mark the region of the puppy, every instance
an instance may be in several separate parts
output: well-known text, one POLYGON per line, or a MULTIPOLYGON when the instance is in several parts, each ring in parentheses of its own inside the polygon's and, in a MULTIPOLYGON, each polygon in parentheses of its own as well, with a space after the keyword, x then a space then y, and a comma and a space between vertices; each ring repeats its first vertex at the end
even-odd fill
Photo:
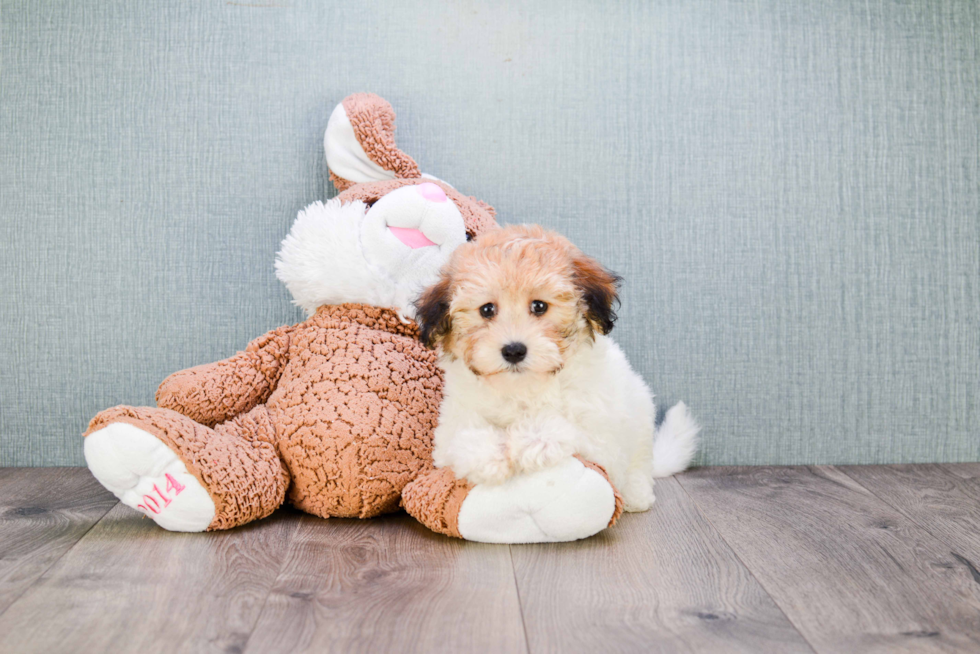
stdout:
POLYGON ((655 408, 649 388, 631 368, 620 348, 608 336, 616 319, 617 290, 620 280, 561 236, 537 226, 512 226, 490 232, 456 249, 436 283, 425 291, 415 306, 423 343, 438 348, 446 379, 439 423, 434 435, 434 463, 439 467, 450 467, 457 476, 476 484, 497 484, 518 473, 540 470, 576 453, 603 466, 623 498, 626 511, 645 511, 653 504, 653 477, 668 476, 687 468, 696 450, 698 428, 683 402, 670 409, 655 439, 655 408))

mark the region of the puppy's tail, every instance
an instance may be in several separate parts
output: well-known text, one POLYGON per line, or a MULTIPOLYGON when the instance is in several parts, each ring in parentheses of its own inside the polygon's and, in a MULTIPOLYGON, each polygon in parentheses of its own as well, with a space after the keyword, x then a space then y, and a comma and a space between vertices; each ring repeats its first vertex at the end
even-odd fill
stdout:
POLYGON ((657 430, 653 448, 653 477, 657 478, 670 476, 685 470, 690 464, 697 450, 699 442, 698 436, 700 428, 687 407, 683 402, 679 402, 668 410, 662 423, 657 430))

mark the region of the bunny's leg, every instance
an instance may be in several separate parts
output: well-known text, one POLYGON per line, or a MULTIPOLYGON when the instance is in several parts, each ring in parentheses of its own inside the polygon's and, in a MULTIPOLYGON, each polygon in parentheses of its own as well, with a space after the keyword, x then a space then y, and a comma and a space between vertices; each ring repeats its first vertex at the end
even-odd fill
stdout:
POLYGON ((517 475, 500 484, 473 484, 456 478, 450 468, 440 468, 424 473, 403 490, 402 503, 407 512, 432 530, 448 535, 481 542, 500 543, 560 542, 587 538, 614 524, 622 510, 622 500, 601 466, 577 457, 567 458, 555 466, 517 475))
POLYGON ((211 429, 169 409, 119 406, 102 412, 92 420, 86 433, 84 451, 88 466, 97 480, 127 505, 142 512, 166 530, 191 532, 226 529, 267 516, 283 502, 289 477, 274 447, 274 426, 264 405, 260 405, 211 429))

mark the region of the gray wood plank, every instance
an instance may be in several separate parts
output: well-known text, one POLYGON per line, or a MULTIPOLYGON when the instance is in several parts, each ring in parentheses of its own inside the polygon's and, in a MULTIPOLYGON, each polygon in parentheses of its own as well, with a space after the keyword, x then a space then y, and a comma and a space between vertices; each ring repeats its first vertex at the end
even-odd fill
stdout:
POLYGON ((922 465, 850 466, 841 468, 846 474, 952 548, 953 556, 968 570, 976 570, 980 563, 980 479, 955 475, 940 464, 922 465))
POLYGON ((0 618, 0 638, 5 652, 148 652, 241 651, 277 575, 290 538, 298 523, 293 511, 281 510, 270 518, 226 532, 187 534, 166 532, 121 503, 111 511, 14 604, 0 618))
POLYGON ((246 652, 525 652, 525 639, 508 547, 465 542, 432 533, 404 514, 364 521, 303 518, 286 563, 247 646, 246 652))
POLYGON ((119 501, 99 485, 86 468, 0 468, 0 615, 119 501))
POLYGON ((949 548, 833 466, 808 468, 704 468, 680 477, 681 484, 808 641, 820 652, 977 651, 980 646, 980 586, 950 553, 949 548))
POLYGON ((593 538, 573 543, 515 546, 512 550, 531 654, 554 652, 639 651, 650 652, 701 651, 752 652, 812 652, 809 646, 699 511, 674 478, 657 481, 657 499, 651 512, 623 516, 619 524, 593 538))

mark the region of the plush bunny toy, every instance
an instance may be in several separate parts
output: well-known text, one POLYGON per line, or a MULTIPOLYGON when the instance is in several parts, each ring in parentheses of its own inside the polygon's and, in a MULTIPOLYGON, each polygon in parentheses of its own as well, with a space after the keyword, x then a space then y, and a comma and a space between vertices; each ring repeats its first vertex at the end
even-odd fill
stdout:
POLYGON ((275 272, 310 318, 269 332, 229 359, 175 373, 162 382, 156 394, 158 408, 119 406, 97 414, 85 434, 84 456, 94 476, 126 505, 139 510, 169 531, 199 531, 231 528, 267 516, 287 499, 300 510, 323 517, 369 517, 399 509, 400 504, 427 526, 441 533, 494 542, 566 540, 588 536, 614 522, 622 502, 599 466, 577 460, 494 487, 474 487, 431 465, 432 436, 441 397, 442 377, 434 354, 418 343, 413 302, 458 245, 496 226, 493 208, 420 171, 414 160, 395 147, 393 110, 387 102, 372 94, 354 94, 337 106, 329 120, 324 142, 331 178, 341 193, 328 203, 317 202, 300 212, 279 253, 275 272))

